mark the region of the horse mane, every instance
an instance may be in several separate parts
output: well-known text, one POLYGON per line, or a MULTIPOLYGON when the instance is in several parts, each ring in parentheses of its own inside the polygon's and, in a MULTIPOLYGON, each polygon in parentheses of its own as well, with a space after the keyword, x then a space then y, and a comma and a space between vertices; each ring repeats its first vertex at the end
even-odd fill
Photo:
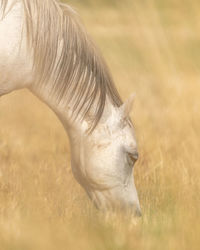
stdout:
MULTIPOLYGON (((36 76, 35 82, 38 88, 47 88, 49 95, 54 95, 58 104, 71 105, 73 112, 77 118, 81 113, 81 119, 92 117, 91 126, 91 131, 95 128, 102 116, 104 109, 107 96, 114 106, 120 106, 122 102, 113 82, 110 72, 103 58, 83 27, 77 15, 73 9, 57 0, 21 0, 24 9, 25 19, 25 28, 28 41, 28 45, 33 54, 33 69, 36 76)), ((0 0, 2 9, 5 11, 8 0, 0 0)))

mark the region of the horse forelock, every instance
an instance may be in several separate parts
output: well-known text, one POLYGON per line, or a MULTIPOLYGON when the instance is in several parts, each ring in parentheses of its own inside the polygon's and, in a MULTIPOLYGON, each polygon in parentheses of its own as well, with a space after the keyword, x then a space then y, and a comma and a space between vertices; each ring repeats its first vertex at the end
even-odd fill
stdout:
MULTIPOLYGON (((81 115, 83 119, 87 117, 92 117, 91 130, 98 124, 104 110, 107 97, 114 106, 120 106, 122 102, 116 89, 107 66, 104 60, 82 26, 76 13, 71 7, 56 0, 21 0, 24 10, 26 33, 29 49, 33 54, 33 67, 35 78, 35 83, 38 88, 49 88, 49 94, 55 97, 58 104, 71 105, 73 112, 75 116, 81 115)), ((4 13, 9 0, 0 0, 0 6, 4 13)))

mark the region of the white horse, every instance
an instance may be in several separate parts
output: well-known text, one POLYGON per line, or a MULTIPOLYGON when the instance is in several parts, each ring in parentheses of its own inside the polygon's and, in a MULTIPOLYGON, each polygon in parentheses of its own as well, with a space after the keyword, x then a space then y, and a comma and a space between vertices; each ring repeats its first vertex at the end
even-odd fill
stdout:
POLYGON ((133 126, 129 118, 129 113, 133 102, 132 97, 123 104, 114 85, 108 69, 104 61, 77 18, 77 14, 67 5, 63 4, 56 0, 0 0, 0 96, 17 89, 27 88, 49 106, 57 115, 67 132, 70 142, 72 158, 71 165, 75 177, 85 190, 90 198, 99 209, 106 210, 116 208, 121 208, 126 211, 130 210, 137 215, 141 215, 138 197, 133 178, 133 167, 138 157, 137 146, 133 126))

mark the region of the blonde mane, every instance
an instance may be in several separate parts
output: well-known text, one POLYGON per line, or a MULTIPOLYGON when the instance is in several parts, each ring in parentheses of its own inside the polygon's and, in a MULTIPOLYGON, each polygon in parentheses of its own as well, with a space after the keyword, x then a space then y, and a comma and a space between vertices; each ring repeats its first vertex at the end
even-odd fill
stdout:
MULTIPOLYGON (((83 119, 92 115, 91 129, 94 129, 101 117, 105 106, 106 98, 108 98, 114 106, 120 106, 122 103, 119 95, 115 87, 107 66, 97 49, 82 26, 75 12, 67 5, 55 0, 21 0, 24 10, 24 16, 27 40, 30 50, 33 51, 33 67, 35 78, 35 82, 38 88, 48 87, 49 95, 55 95, 57 103, 64 103, 66 106, 70 104, 76 117, 79 113, 83 119)), ((0 0, 3 11, 5 11, 8 0, 0 0)))

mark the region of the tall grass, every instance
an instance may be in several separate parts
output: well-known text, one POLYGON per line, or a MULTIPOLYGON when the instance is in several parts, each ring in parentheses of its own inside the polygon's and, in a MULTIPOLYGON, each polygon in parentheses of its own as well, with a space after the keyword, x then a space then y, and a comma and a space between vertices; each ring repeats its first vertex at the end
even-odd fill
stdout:
POLYGON ((178 250, 199 249, 200 241, 200 156, 199 152, 200 144, 200 97, 200 19, 199 14, 200 4, 199 0, 169 0, 165 1, 157 0, 146 1, 136 0, 111 1, 72 0, 67 1, 78 10, 89 32, 101 49, 110 67, 120 93, 125 100, 131 92, 136 92, 136 100, 132 114, 139 146, 140 158, 135 168, 135 179, 143 212, 143 218, 131 222, 121 216, 109 215, 105 216, 95 210, 82 190, 73 178, 70 167, 70 155, 68 142, 64 130, 53 113, 27 91, 16 92, 0 99, 0 249, 31 250, 77 249, 98 250, 130 250, 135 249, 150 250, 178 250))

